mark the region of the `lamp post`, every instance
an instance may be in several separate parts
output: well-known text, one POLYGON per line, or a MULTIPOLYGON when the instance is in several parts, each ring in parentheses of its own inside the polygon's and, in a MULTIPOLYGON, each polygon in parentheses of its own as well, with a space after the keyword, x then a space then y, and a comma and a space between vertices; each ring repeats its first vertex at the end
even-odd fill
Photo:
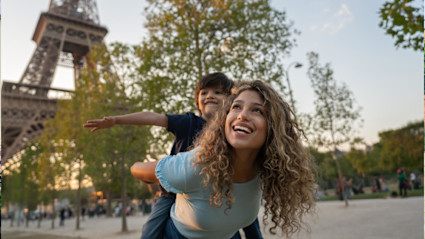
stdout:
POLYGON ((289 94, 290 98, 290 102, 292 110, 295 112, 295 101, 294 101, 292 89, 290 84, 289 75, 289 70, 291 66, 294 66, 295 68, 299 68, 303 66, 301 63, 297 62, 293 62, 288 65, 288 66, 285 73, 286 73, 286 78, 289 94))

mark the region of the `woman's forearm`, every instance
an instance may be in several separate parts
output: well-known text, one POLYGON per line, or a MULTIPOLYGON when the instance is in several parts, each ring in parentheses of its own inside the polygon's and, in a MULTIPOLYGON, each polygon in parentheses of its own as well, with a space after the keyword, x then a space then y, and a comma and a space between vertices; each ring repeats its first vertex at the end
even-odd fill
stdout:
POLYGON ((106 116, 102 119, 88 120, 83 126, 87 128, 92 128, 91 133, 101 129, 105 129, 113 127, 118 124, 119 125, 138 125, 159 126, 167 128, 168 124, 168 117, 165 115, 147 111, 142 111, 144 112, 139 112, 130 114, 113 116, 106 116))
POLYGON ((110 116, 113 117, 116 124, 127 125, 147 125, 160 126, 166 128, 168 124, 168 119, 166 115, 155 113, 156 112, 142 111, 144 112, 139 112, 130 114, 114 116, 110 116))
POLYGON ((134 177, 144 182, 145 183, 159 183, 159 181, 156 176, 155 173, 155 169, 158 162, 159 161, 155 161, 155 162, 135 162, 131 168, 131 172, 134 177))

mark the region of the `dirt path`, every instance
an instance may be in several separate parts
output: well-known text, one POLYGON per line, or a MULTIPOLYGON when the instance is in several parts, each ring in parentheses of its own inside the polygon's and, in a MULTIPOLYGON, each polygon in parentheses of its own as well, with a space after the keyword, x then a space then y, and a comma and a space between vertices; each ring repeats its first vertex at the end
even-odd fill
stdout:
MULTIPOLYGON (((350 207, 345 207, 343 202, 338 201, 322 202, 318 203, 318 212, 316 217, 310 217, 307 219, 310 223, 312 230, 312 235, 301 234, 299 238, 326 239, 398 239, 403 238, 416 239, 420 239, 424 238, 425 225, 424 224, 424 197, 412 197, 403 199, 382 199, 360 200, 349 201, 350 207)), ((83 239, 131 239, 140 238, 141 227, 148 217, 137 215, 128 218, 128 227, 130 231, 126 233, 121 233, 121 222, 120 218, 95 218, 87 219, 81 223, 82 230, 75 231, 75 220, 65 220, 65 227, 58 227, 54 229, 50 229, 50 222, 43 222, 41 229, 36 227, 36 222, 30 223, 28 228, 22 227, 24 226, 9 228, 10 222, 6 221, 2 221, 2 238, 11 239, 27 239, 31 238, 40 239, 74 239, 78 238, 83 239)), ((264 239, 272 239, 283 238, 279 235, 273 235, 263 232, 264 239)), ((259 220, 262 217, 260 212, 259 220)))

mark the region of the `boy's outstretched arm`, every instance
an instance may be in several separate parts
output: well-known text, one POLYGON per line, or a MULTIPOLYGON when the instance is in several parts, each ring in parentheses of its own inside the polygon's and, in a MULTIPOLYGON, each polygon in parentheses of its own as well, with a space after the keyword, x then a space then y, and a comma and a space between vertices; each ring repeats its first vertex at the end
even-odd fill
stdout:
POLYGON ((135 162, 131 168, 131 172, 134 177, 144 182, 145 183, 159 183, 159 181, 156 176, 155 173, 155 169, 157 165, 158 161, 154 161, 154 162, 135 162))
POLYGON ((160 126, 166 128, 168 125, 168 119, 166 115, 156 113, 154 112, 145 111, 123 115, 113 116, 106 116, 102 119, 93 120, 89 120, 82 126, 89 128, 93 128, 90 132, 94 132, 100 129, 104 129, 113 127, 117 124, 126 125, 147 125, 160 126))

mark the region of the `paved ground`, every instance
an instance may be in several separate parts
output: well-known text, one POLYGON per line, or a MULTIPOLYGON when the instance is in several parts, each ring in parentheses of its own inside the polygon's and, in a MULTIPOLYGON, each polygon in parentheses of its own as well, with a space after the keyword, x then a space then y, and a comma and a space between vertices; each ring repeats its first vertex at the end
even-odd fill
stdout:
MULTIPOLYGON (((308 218, 312 228, 312 235, 301 234, 298 238, 327 239, 419 239, 424 238, 425 225, 424 224, 424 197, 412 197, 404 199, 382 199, 360 200, 351 201, 348 209, 341 201, 322 202, 318 203, 318 211, 317 216, 308 218), (422 229, 422 225, 424 225, 424 232, 422 229)), ((10 228, 10 221, 2 221, 2 238, 11 239, 74 239, 78 238, 85 239, 129 239, 140 238, 140 228, 147 218, 141 215, 128 217, 128 227, 131 232, 125 233, 119 232, 121 228, 121 222, 119 218, 97 218, 87 219, 81 223, 82 229, 75 232, 75 220, 67 220, 64 227, 57 227, 54 229, 50 229, 50 222, 44 221, 41 228, 36 228, 37 224, 33 221, 27 229, 23 226, 10 228)), ((282 238, 279 235, 273 236, 263 232, 264 239, 273 239, 282 238)))

